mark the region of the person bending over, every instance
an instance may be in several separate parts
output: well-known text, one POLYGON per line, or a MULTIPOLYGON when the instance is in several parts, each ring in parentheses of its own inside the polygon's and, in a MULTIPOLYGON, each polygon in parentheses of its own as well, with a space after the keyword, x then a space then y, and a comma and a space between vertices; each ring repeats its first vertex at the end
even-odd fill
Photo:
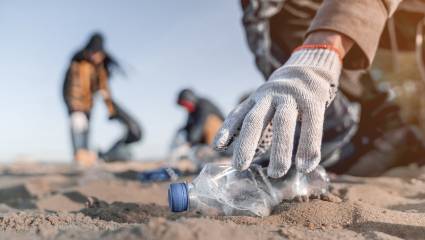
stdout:
POLYGON ((212 144, 214 138, 224 119, 223 115, 216 105, 207 99, 197 96, 192 90, 188 89, 183 89, 178 95, 177 104, 182 107, 187 111, 188 116, 186 124, 182 129, 185 133, 187 142, 191 145, 205 144, 208 145, 212 144))
POLYGON ((90 38, 86 46, 72 57, 70 65, 66 72, 65 79, 63 86, 63 98, 69 114, 74 158, 79 165, 86 166, 90 166, 94 164, 97 158, 96 154, 90 150, 88 141, 89 135, 89 121, 95 94, 99 93, 103 98, 109 114, 109 119, 116 119, 123 123, 128 129, 128 133, 123 138, 113 145, 113 149, 122 142, 126 144, 139 141, 141 137, 141 131, 139 126, 136 121, 132 118, 120 107, 113 101, 109 85, 110 74, 121 67, 114 59, 104 48, 104 41, 103 36, 99 33, 94 33, 90 38))

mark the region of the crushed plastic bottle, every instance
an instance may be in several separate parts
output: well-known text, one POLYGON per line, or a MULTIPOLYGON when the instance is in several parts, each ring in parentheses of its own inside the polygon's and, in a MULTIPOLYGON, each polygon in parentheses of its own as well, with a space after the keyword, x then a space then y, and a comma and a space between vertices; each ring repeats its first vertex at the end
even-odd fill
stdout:
POLYGON ((168 191, 168 198, 170 210, 174 212, 195 211, 205 215, 245 215, 268 216, 274 207, 284 200, 292 200, 294 197, 302 195, 319 195, 327 192, 329 185, 329 179, 324 169, 320 166, 310 173, 304 174, 291 169, 287 175, 280 179, 272 179, 267 177, 266 173, 266 169, 254 164, 246 171, 239 171, 235 169, 228 163, 222 163, 218 164, 210 163, 204 167, 199 176, 194 179, 192 183, 172 183, 168 191))

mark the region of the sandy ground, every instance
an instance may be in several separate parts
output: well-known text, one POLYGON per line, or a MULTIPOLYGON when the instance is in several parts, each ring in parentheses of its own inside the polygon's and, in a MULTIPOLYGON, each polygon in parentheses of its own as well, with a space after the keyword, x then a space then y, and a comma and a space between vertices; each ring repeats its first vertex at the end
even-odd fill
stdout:
POLYGON ((346 176, 333 177, 331 200, 313 200, 304 203, 286 202, 279 205, 270 217, 226 217, 220 216, 210 217, 200 216, 193 213, 173 214, 168 211, 166 199, 168 183, 143 184, 131 179, 132 174, 121 174, 128 170, 138 170, 154 168, 156 164, 135 163, 103 165, 88 171, 81 171, 69 165, 62 165, 31 163, 18 163, 0 166, 0 239, 186 239, 309 239, 425 239, 425 170, 413 166, 405 168, 395 169, 378 178, 362 178, 346 176))

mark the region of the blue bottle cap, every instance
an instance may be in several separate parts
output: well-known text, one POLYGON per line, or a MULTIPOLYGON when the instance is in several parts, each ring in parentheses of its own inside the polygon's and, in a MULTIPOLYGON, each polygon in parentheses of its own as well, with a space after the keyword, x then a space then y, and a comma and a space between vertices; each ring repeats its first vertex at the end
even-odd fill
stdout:
POLYGON ((187 211, 189 206, 189 200, 187 184, 185 183, 173 183, 169 185, 168 193, 168 197, 169 207, 172 212, 180 212, 187 211))

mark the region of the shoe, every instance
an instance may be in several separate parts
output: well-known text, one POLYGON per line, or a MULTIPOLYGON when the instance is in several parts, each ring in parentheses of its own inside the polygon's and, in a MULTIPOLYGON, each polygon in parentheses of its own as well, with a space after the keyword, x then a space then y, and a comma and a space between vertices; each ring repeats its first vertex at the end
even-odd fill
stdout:
POLYGON ((85 149, 81 149, 79 150, 78 150, 74 157, 74 159, 78 166, 83 168, 87 168, 91 167, 95 165, 97 161, 97 154, 91 151, 85 149))

